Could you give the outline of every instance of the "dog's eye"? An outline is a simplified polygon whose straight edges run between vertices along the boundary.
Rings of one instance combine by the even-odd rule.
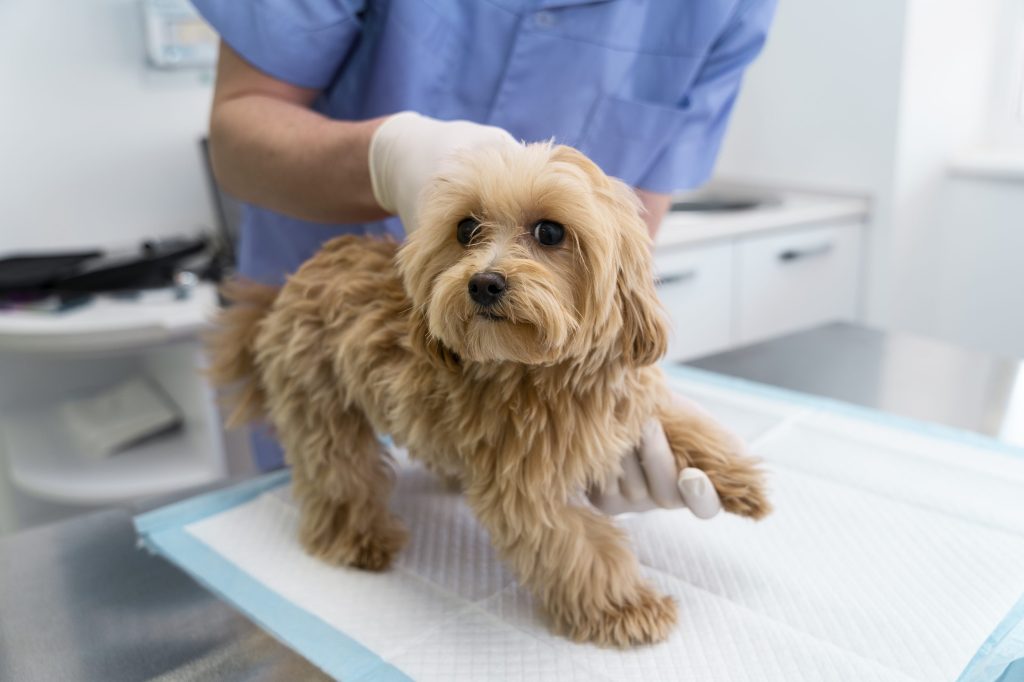
[[[458,241],[464,245],[468,246],[479,227],[479,222],[470,217],[464,219],[458,223],[456,236]]]
[[[556,222],[546,220],[542,220],[534,225],[533,234],[534,238],[541,244],[547,246],[553,246],[562,242],[564,238],[564,226]]]

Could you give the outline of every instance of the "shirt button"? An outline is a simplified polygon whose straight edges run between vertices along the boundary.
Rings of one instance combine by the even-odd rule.
[[[555,25],[556,19],[555,15],[549,11],[539,11],[534,16],[535,24],[541,28],[549,28]]]

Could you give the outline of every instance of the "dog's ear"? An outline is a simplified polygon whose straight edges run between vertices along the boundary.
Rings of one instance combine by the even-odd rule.
[[[619,180],[609,179],[611,186],[610,196],[619,225],[620,253],[617,277],[617,297],[623,321],[622,339],[624,346],[624,354],[628,361],[637,366],[645,366],[658,362],[667,351],[669,332],[662,305],[656,291],[651,253],[651,243],[646,224],[641,215],[641,205],[633,190]]]
[[[584,154],[576,149],[566,145],[553,145],[550,156],[553,161],[571,164],[580,170],[595,188],[602,188],[607,186],[610,180],[596,163]]]
[[[410,323],[410,343],[414,352],[422,354],[432,365],[453,372],[458,371],[460,364],[460,357],[430,333],[424,314],[418,310],[414,309],[411,315]]]
[[[628,272],[625,268],[620,270],[618,286],[618,297],[622,313],[624,354],[628,361],[637,366],[644,366],[653,364],[660,360],[667,351],[668,339],[668,329],[659,300],[654,290],[653,279],[648,268],[644,268],[644,273]],[[642,283],[643,279],[650,279],[649,283]]]
[[[590,159],[574,148],[558,145],[552,149],[553,160],[572,164],[583,172],[614,224],[613,228],[619,237],[619,260],[616,278],[616,297],[622,320],[621,336],[624,355],[628,362],[637,366],[650,365],[660,360],[667,350],[669,332],[660,301],[655,290],[650,250],[651,244],[646,224],[641,215],[642,206],[633,189],[621,181],[609,177]]]

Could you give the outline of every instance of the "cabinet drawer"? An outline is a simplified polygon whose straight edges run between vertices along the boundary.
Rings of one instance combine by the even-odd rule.
[[[738,299],[736,324],[738,343],[745,344],[831,321],[855,318],[857,311],[861,230],[859,223],[850,223],[801,230],[738,242],[736,246]]]
[[[732,246],[724,245],[654,254],[655,271],[658,278],[657,291],[671,321],[670,343],[666,359],[677,361],[724,349],[730,345],[732,334]]]

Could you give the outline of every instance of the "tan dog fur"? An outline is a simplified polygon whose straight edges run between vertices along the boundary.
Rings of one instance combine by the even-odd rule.
[[[624,534],[606,517],[579,500],[581,491],[617,470],[622,454],[638,443],[643,422],[653,414],[661,420],[679,466],[701,467],[714,484],[727,511],[758,518],[770,511],[756,463],[736,452],[735,441],[707,420],[674,406],[656,362],[665,352],[667,331],[654,290],[647,232],[632,191],[572,148],[539,144],[506,151],[486,150],[460,159],[445,170],[423,199],[420,227],[402,247],[388,241],[344,236],[329,242],[279,290],[238,282],[226,290],[236,304],[223,311],[212,347],[212,372],[217,383],[238,389],[235,421],[267,415],[277,431],[293,470],[294,495],[301,505],[301,541],[309,552],[329,562],[372,570],[384,570],[407,537],[403,525],[387,508],[393,473],[374,433],[388,433],[417,459],[460,481],[469,503],[503,557],[546,610],[556,630],[574,639],[620,646],[662,641],[676,622],[676,603],[645,585]],[[490,268],[506,275],[508,291],[496,310],[505,320],[484,319],[466,292],[469,276]],[[542,217],[565,225],[566,237],[559,246],[542,246],[532,236],[531,226]],[[469,215],[481,222],[469,247],[456,241],[456,224]]]

